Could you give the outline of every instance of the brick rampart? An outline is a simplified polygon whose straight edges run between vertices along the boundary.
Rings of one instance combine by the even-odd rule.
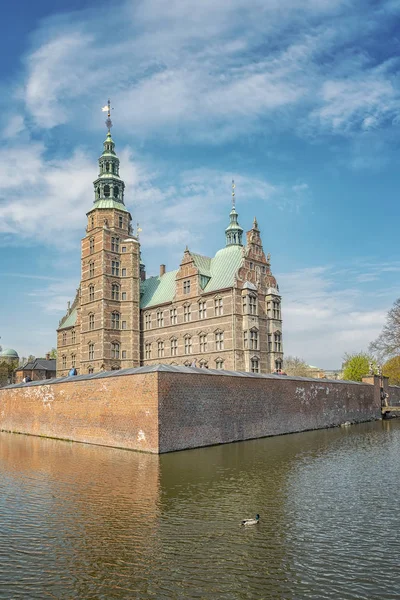
[[[42,384],[30,384],[0,390],[0,429],[3,430],[158,453],[280,434],[337,426],[346,421],[361,422],[380,418],[380,397],[375,385],[273,376],[253,376],[196,369],[161,366],[150,372],[144,372],[148,367],[91,378],[71,378]]]

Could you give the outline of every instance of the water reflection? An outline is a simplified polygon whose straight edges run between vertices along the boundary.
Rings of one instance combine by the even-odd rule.
[[[125,598],[237,598],[322,599],[395,598],[400,581],[397,569],[397,489],[399,477],[400,421],[396,420],[253,441],[158,456],[10,434],[0,434],[0,598],[118,599]],[[240,519],[258,514],[262,515],[260,525],[249,529],[239,527]]]

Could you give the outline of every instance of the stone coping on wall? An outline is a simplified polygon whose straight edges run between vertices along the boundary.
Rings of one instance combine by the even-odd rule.
[[[36,386],[51,385],[62,383],[72,383],[76,381],[82,381],[112,377],[119,377],[129,375],[142,374],[158,372],[192,374],[196,373],[206,376],[239,377],[243,378],[270,379],[305,381],[322,384],[325,383],[333,383],[341,385],[347,384],[360,385],[371,385],[369,383],[330,379],[320,379],[309,377],[292,376],[276,374],[263,374],[238,371],[232,371],[170,365],[164,364],[157,364],[153,365],[97,373],[63,377],[10,385],[1,388],[2,390]]]

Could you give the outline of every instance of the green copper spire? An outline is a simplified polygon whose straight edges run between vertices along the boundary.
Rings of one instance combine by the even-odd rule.
[[[102,110],[108,113],[106,124],[108,130],[106,138],[103,143],[103,152],[99,159],[99,173],[98,177],[94,182],[95,199],[93,209],[98,208],[116,208],[120,210],[127,211],[124,202],[124,193],[125,185],[119,174],[119,160],[115,152],[115,144],[112,138],[111,133],[112,122],[110,116],[111,112],[110,99],[108,103]]]
[[[242,240],[243,230],[240,226],[238,222],[238,214],[235,207],[235,184],[232,179],[232,209],[230,213],[230,223],[225,231],[226,237],[226,246],[238,245],[242,247]]]

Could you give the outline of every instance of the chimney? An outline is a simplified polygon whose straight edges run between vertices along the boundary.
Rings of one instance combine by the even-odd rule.
[[[67,310],[69,314],[70,311],[70,301],[68,301],[67,304]]]
[[[50,353],[46,353],[45,358],[47,359],[45,360],[50,360]]]
[[[165,274],[166,270],[166,266],[165,264],[161,264],[160,267],[160,276],[163,276]]]

